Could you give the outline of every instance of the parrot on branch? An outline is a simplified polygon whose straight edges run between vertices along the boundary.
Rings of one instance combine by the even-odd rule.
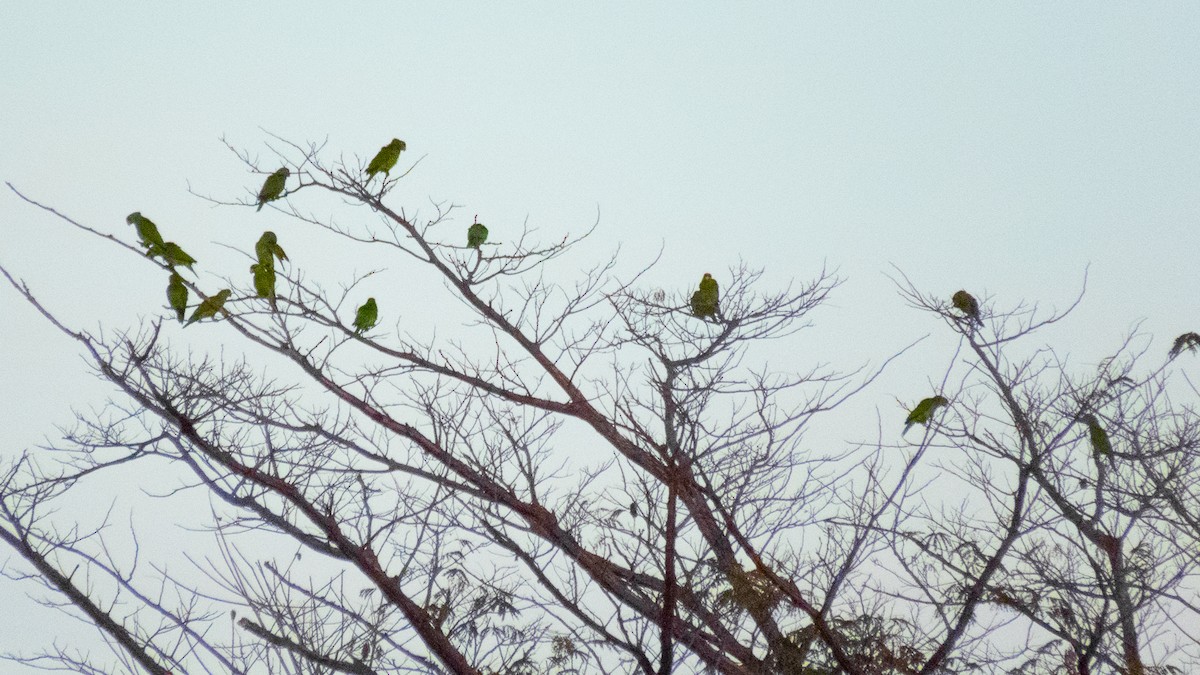
[[[1098,458],[1101,456],[1107,457],[1112,460],[1113,447],[1107,433],[1100,423],[1096,416],[1090,413],[1084,413],[1077,416],[1076,420],[1087,425],[1089,433],[1089,438],[1092,448],[1094,457]]]
[[[694,292],[691,298],[691,308],[694,316],[702,318],[716,315],[719,302],[719,288],[718,283],[709,273],[705,273],[700,282],[698,290]]]
[[[184,320],[188,298],[188,289],[184,284],[181,276],[172,270],[166,292],[168,301],[170,306],[176,313],[178,320],[181,324]]]
[[[151,255],[161,255],[166,263],[171,267],[178,266],[186,267],[190,270],[197,261],[174,242],[164,242],[161,247],[157,248],[151,252]]]
[[[276,275],[270,260],[266,262],[261,262],[251,265],[250,270],[253,275],[254,286],[258,297],[265,298],[269,300],[273,308],[276,308],[275,291],[275,287]]]
[[[400,155],[406,148],[405,142],[394,138],[390,143],[382,147],[369,164],[366,171],[368,175],[368,181],[381,171],[385,174],[385,178],[390,176],[390,171],[396,164]]]
[[[283,195],[288,177],[290,176],[290,171],[287,167],[283,167],[269,175],[266,179],[258,195],[258,204],[257,211],[261,211],[265,203],[279,199]]]
[[[203,300],[197,307],[188,321],[186,326],[203,319],[214,317],[220,312],[224,312],[223,306],[232,293],[230,289],[223,289],[214,295]]]
[[[1181,335],[1176,338],[1169,352],[1169,357],[1173,359],[1184,351],[1196,351],[1200,346],[1200,334],[1193,332],[1189,332]]]
[[[289,260],[283,249],[277,244],[277,236],[271,231],[265,231],[255,245],[255,249],[258,261],[262,263],[270,265],[272,261],[272,256],[276,257],[281,261]]]
[[[905,421],[905,427],[903,433],[907,433],[913,424],[922,424],[927,426],[931,419],[933,412],[938,408],[949,404],[949,400],[940,394],[935,396],[923,399],[916,405],[908,415]]]
[[[488,229],[482,224],[478,222],[476,214],[474,223],[469,227],[468,232],[467,247],[472,248],[479,249],[482,244],[486,242],[488,235]]]
[[[963,312],[967,318],[974,320],[977,323],[981,323],[979,306],[978,302],[974,296],[964,290],[959,290],[952,295],[952,303],[953,307]]]
[[[164,241],[155,224],[139,212],[133,212],[127,216],[126,221],[129,224],[134,225],[139,236],[142,246],[147,249],[147,255],[151,255],[151,251],[156,248],[162,248]]]
[[[378,308],[375,299],[371,296],[362,306],[358,308],[354,322],[355,330],[355,335],[360,335],[376,325],[378,318]]]

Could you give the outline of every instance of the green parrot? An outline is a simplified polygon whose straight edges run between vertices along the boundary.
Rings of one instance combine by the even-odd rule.
[[[468,228],[467,239],[467,247],[472,248],[479,249],[482,244],[486,242],[488,235],[488,230],[483,224],[479,223],[476,215],[475,222]]]
[[[172,270],[167,288],[167,296],[170,307],[176,311],[178,322],[183,323],[188,299],[188,288],[184,285],[182,277]]]
[[[1195,351],[1200,347],[1200,334],[1193,332],[1189,332],[1181,335],[1176,338],[1172,347],[1169,352],[1169,357],[1173,359],[1184,351],[1188,350]]]
[[[266,262],[260,262],[251,266],[250,269],[253,275],[254,286],[258,297],[269,299],[274,309],[275,305],[275,287],[276,275],[270,260]]]
[[[952,295],[952,303],[953,307],[961,311],[969,318],[978,323],[981,323],[979,306],[978,302],[974,296],[964,290],[959,290]]]
[[[700,282],[698,290],[694,292],[691,298],[691,307],[693,315],[702,318],[716,315],[719,301],[719,287],[717,282],[710,273],[705,273]]]
[[[1077,416],[1076,420],[1087,425],[1089,432],[1089,438],[1095,458],[1102,456],[1112,459],[1113,448],[1107,433],[1094,415],[1090,413],[1085,413]]]
[[[282,261],[289,260],[283,249],[278,245],[276,235],[271,231],[265,231],[255,245],[255,249],[258,261],[262,263],[270,264],[273,256]]]
[[[364,332],[370,329],[377,323],[378,317],[378,308],[374,298],[370,297],[357,311],[354,323],[356,335],[360,335]]]
[[[283,195],[288,177],[290,176],[290,170],[284,166],[267,177],[258,195],[258,206],[257,211],[260,211],[265,203],[279,199]]]
[[[935,396],[923,399],[916,405],[906,418],[904,431],[901,433],[907,433],[911,426],[915,424],[929,425],[933,412],[938,408],[949,404],[949,400],[943,396],[939,395]]]
[[[162,247],[164,242],[155,224],[139,212],[133,212],[127,216],[126,221],[127,223],[135,226],[143,247],[147,249],[147,255],[151,255],[151,251],[156,247]]]
[[[223,312],[223,306],[232,293],[230,289],[223,289],[214,295],[203,300],[197,307],[188,321],[186,325],[189,325],[197,321],[216,316],[219,312]]]
[[[390,171],[396,164],[400,155],[406,148],[405,142],[394,138],[390,143],[382,147],[369,164],[367,168],[368,182],[376,173],[383,172],[385,177],[390,176]]]
[[[170,267],[178,266],[186,267],[190,270],[197,261],[174,242],[165,242],[161,247],[157,247],[151,251],[150,255],[160,255]]]

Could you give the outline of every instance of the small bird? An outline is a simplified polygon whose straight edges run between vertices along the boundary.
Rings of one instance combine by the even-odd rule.
[[[702,318],[716,315],[719,302],[719,287],[717,282],[710,273],[705,273],[700,282],[698,290],[694,292],[691,298],[691,308],[694,316]]]
[[[475,221],[468,229],[467,247],[472,248],[479,249],[482,244],[486,242],[488,235],[488,230],[483,224],[479,223],[476,214]]]
[[[134,225],[139,236],[140,240],[142,246],[147,249],[147,255],[151,255],[150,251],[158,247],[162,247],[164,242],[155,224],[139,212],[133,212],[127,216],[126,221],[129,224]]]
[[[390,143],[382,147],[369,164],[366,171],[368,175],[368,181],[381,171],[385,174],[385,178],[390,176],[390,171],[396,164],[400,155],[406,148],[405,142],[394,138]]]
[[[981,323],[979,306],[978,302],[974,296],[964,290],[959,290],[952,295],[952,306],[963,312],[967,318],[971,319],[978,323]]]
[[[182,277],[172,270],[166,292],[167,297],[170,307],[176,311],[177,318],[180,323],[184,322],[185,313],[188,300],[188,288],[184,285]]]
[[[905,421],[904,434],[915,424],[929,425],[933,412],[938,408],[949,404],[949,400],[943,396],[939,395],[923,399],[918,403],[908,415]]]
[[[1169,352],[1169,358],[1173,359],[1184,351],[1196,351],[1200,346],[1200,334],[1193,332],[1189,332],[1181,335],[1176,338]]]
[[[273,231],[265,231],[255,245],[255,249],[258,261],[261,263],[271,263],[272,257],[276,257],[281,261],[289,260],[283,249],[277,244],[277,237]]]
[[[356,335],[360,335],[376,325],[378,318],[378,308],[374,298],[370,297],[357,311],[354,323]]]
[[[202,301],[197,307],[188,321],[186,326],[200,320],[216,316],[219,312],[223,312],[223,306],[226,301],[231,295],[231,289],[223,289],[214,295]]]
[[[1077,416],[1076,420],[1087,425],[1089,432],[1089,438],[1093,452],[1093,456],[1097,458],[1103,456],[1112,459],[1113,448],[1111,442],[1107,433],[1094,414],[1088,413],[1084,413]]]
[[[250,270],[253,275],[254,286],[258,297],[267,299],[271,302],[272,308],[276,307],[275,294],[275,287],[276,275],[270,260],[265,263],[261,262],[251,265]]]
[[[188,254],[174,242],[164,242],[161,247],[157,247],[151,251],[150,255],[153,256],[157,255],[162,257],[167,264],[172,267],[181,266],[191,269],[196,260]]]
[[[288,177],[290,176],[290,171],[287,167],[283,167],[269,175],[266,179],[258,195],[258,206],[256,210],[260,212],[265,203],[279,199],[283,195]]]

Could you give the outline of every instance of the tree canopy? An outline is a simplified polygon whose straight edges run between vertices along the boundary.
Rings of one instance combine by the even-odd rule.
[[[1200,665],[1200,430],[1188,332],[1168,350],[1149,351],[1138,335],[1115,347],[1099,369],[1077,367],[1040,335],[1070,314],[956,289],[968,279],[928,292],[898,277],[899,297],[958,340],[951,366],[879,405],[884,422],[847,432],[843,448],[812,444],[808,434],[848,399],[871,392],[878,371],[838,371],[793,350],[794,360],[761,364],[752,353],[758,343],[793,340],[839,284],[825,269],[784,289],[765,288],[762,271],[742,262],[655,288],[641,272],[618,273],[616,254],[588,267],[578,264],[589,231],[541,243],[530,230],[485,217],[488,228],[443,204],[422,218],[392,192],[409,172],[395,167],[407,145],[395,138],[371,159],[328,159],[319,146],[280,142],[268,165],[237,151],[250,175],[243,196],[206,199],[245,219],[248,235],[225,251],[250,271],[221,277],[165,240],[192,236],[164,216],[131,209],[128,225],[86,225],[54,212],[82,236],[100,236],[120,255],[160,269],[167,299],[141,326],[105,333],[76,327],[5,267],[10,286],[79,346],[95,371],[113,386],[111,413],[86,417],[53,448],[30,450],[9,462],[0,481],[0,538],[22,562],[14,578],[37,578],[106,636],[116,661],[130,672],[791,673],[804,675],[974,673],[1187,673]],[[157,492],[164,503],[196,491],[211,497],[211,513],[162,511],[212,538],[190,553],[195,567],[139,566],[107,547],[105,529],[83,530],[54,513],[64,500],[87,499],[90,476],[122,473],[159,488],[165,466],[190,477],[185,488]],[[315,229],[339,238],[346,261],[378,251],[402,271],[375,287],[365,271],[338,289],[311,276],[293,244]],[[8,658],[108,673],[99,659],[60,651]],[[424,312],[449,325],[455,309],[470,317],[432,338],[416,338],[402,317]],[[186,353],[173,343],[184,329],[220,335],[219,353]],[[304,201],[331,197],[354,207],[349,218],[321,218]],[[445,295],[433,299],[411,291],[416,276],[440,280]],[[571,274],[548,268],[561,257],[577,265]]]

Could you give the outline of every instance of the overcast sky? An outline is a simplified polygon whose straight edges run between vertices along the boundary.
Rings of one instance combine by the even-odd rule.
[[[620,246],[628,270],[664,251],[652,281],[683,293],[707,270],[717,275],[740,260],[767,270],[766,284],[809,279],[826,263],[847,281],[816,319],[803,364],[874,365],[939,325],[904,305],[887,276],[895,266],[925,290],[948,295],[962,286],[1002,309],[1027,301],[1062,307],[1074,298],[1090,265],[1085,301],[1067,327],[1054,334],[1057,348],[1084,361],[1115,347],[1138,320],[1164,353],[1174,335],[1200,326],[1200,3],[591,3],[125,3],[37,3],[0,0],[0,179],[90,226],[133,239],[124,215],[140,209],[205,261],[228,255],[219,240],[248,246],[268,226],[320,269],[355,268],[275,212],[212,207],[187,191],[241,198],[259,185],[218,139],[264,154],[262,128],[297,141],[328,139],[329,153],[368,156],[394,136],[407,140],[405,160],[421,162],[394,198],[413,208],[441,200],[463,205],[464,226],[476,212],[495,234],[527,221],[552,240],[600,221],[596,236],[575,258],[581,267]],[[81,327],[124,328],[162,310],[161,274],[27,206],[5,188],[0,193],[0,263],[27,281],[52,309]],[[103,404],[109,389],[88,375],[77,348],[53,330],[5,285],[0,292],[0,453],[17,453],[42,441],[78,407]],[[909,354],[865,401],[886,417],[901,414],[894,400],[914,395],[904,382],[937,379],[950,358],[936,339]],[[3,614],[0,634],[38,627]],[[0,580],[0,601],[22,602],[12,583]]]

